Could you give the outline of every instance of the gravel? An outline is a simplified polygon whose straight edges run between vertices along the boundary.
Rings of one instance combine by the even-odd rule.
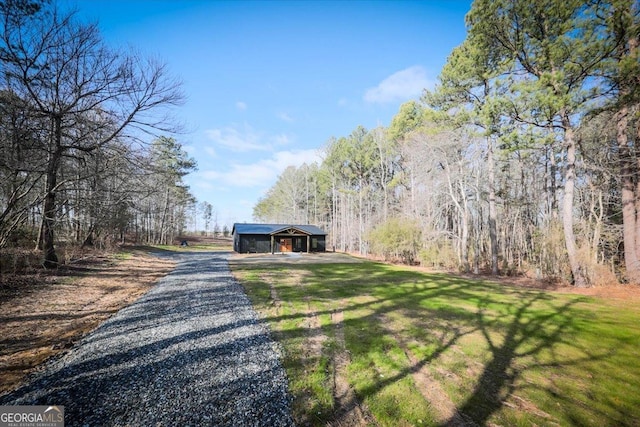
[[[50,362],[24,386],[0,398],[0,405],[64,405],[66,426],[78,426],[293,426],[286,376],[279,359],[278,347],[273,342],[265,325],[260,322],[242,288],[232,277],[227,262],[228,254],[209,252],[170,255],[180,260],[176,269],[134,304],[122,310],[80,341],[65,355]]]

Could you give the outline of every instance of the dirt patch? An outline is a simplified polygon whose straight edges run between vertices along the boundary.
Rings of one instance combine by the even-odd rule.
[[[280,309],[282,305],[282,302],[273,283],[274,282],[268,282],[269,284],[270,296],[272,306],[274,307],[276,311],[276,315],[280,315]],[[264,277],[264,275],[261,280],[266,281]]]
[[[392,319],[386,316],[381,316],[381,322],[390,334],[396,341],[402,349],[411,365],[411,375],[418,389],[433,410],[439,425],[446,425],[452,427],[463,427],[476,425],[463,417],[457,409],[456,405],[452,402],[442,386],[430,373],[427,361],[421,360],[413,354],[409,348],[409,344],[395,328],[395,324]]]
[[[337,309],[332,314],[331,319],[335,328],[336,346],[336,350],[333,356],[334,371],[333,386],[334,401],[336,406],[334,420],[328,424],[332,427],[356,427],[368,425],[374,418],[360,403],[354,391],[347,380],[347,368],[350,362],[349,352],[346,349],[343,324],[344,314],[341,309]]]
[[[104,255],[89,256],[81,261],[54,272],[34,272],[27,274],[1,276],[0,285],[0,354],[0,395],[17,387],[25,377],[47,359],[73,346],[75,342],[122,308],[132,303],[151,288],[152,284],[173,269],[176,262],[154,257],[142,251],[135,251],[133,255],[124,260]]]
[[[525,400],[525,399],[514,394],[509,397],[509,401],[505,401],[504,404],[505,406],[521,411],[525,411],[533,414],[539,417],[547,419],[553,425],[560,425],[553,422],[551,416],[547,413],[539,409],[536,405],[529,401]]]
[[[322,332],[321,323],[318,313],[311,309],[308,298],[307,299],[308,308],[305,311],[305,316],[300,327],[304,328],[306,337],[303,349],[304,358],[310,360],[318,360],[322,355],[323,346],[327,338]]]

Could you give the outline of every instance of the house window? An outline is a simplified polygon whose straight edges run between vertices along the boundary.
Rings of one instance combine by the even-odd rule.
[[[316,238],[311,238],[311,248],[313,249],[317,249],[318,245],[318,239]]]

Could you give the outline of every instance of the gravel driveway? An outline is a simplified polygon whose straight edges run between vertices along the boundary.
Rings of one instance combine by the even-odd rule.
[[[180,261],[176,269],[137,302],[121,311],[83,339],[66,355],[50,363],[26,385],[0,399],[0,405],[65,405],[65,425],[112,426],[292,426],[286,377],[278,358],[277,349],[264,325],[259,322],[246,295],[230,274],[227,261],[228,254],[210,252],[171,254]]]

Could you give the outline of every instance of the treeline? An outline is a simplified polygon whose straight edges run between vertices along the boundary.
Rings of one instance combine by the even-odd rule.
[[[640,157],[636,146],[640,135],[639,3],[632,0],[475,0],[467,17],[467,39],[451,53],[434,90],[425,92],[420,101],[405,103],[387,128],[356,128],[351,135],[329,140],[322,163],[287,169],[254,209],[254,219],[269,222],[311,222],[323,226],[330,234],[328,244],[340,250],[377,254],[407,262],[479,272],[484,269],[498,275],[525,272],[540,278],[565,279],[580,287],[619,280],[640,284]]]
[[[196,202],[181,179],[197,165],[171,135],[178,129],[168,110],[183,101],[179,82],[168,74],[165,65],[131,51],[113,50],[102,41],[97,25],[80,23],[72,13],[65,13],[46,0],[2,0],[0,7],[0,247],[31,244],[41,250],[45,267],[56,267],[59,261],[55,246],[61,243],[103,246],[119,242],[128,234],[140,243],[168,243],[184,226],[187,207]]]

